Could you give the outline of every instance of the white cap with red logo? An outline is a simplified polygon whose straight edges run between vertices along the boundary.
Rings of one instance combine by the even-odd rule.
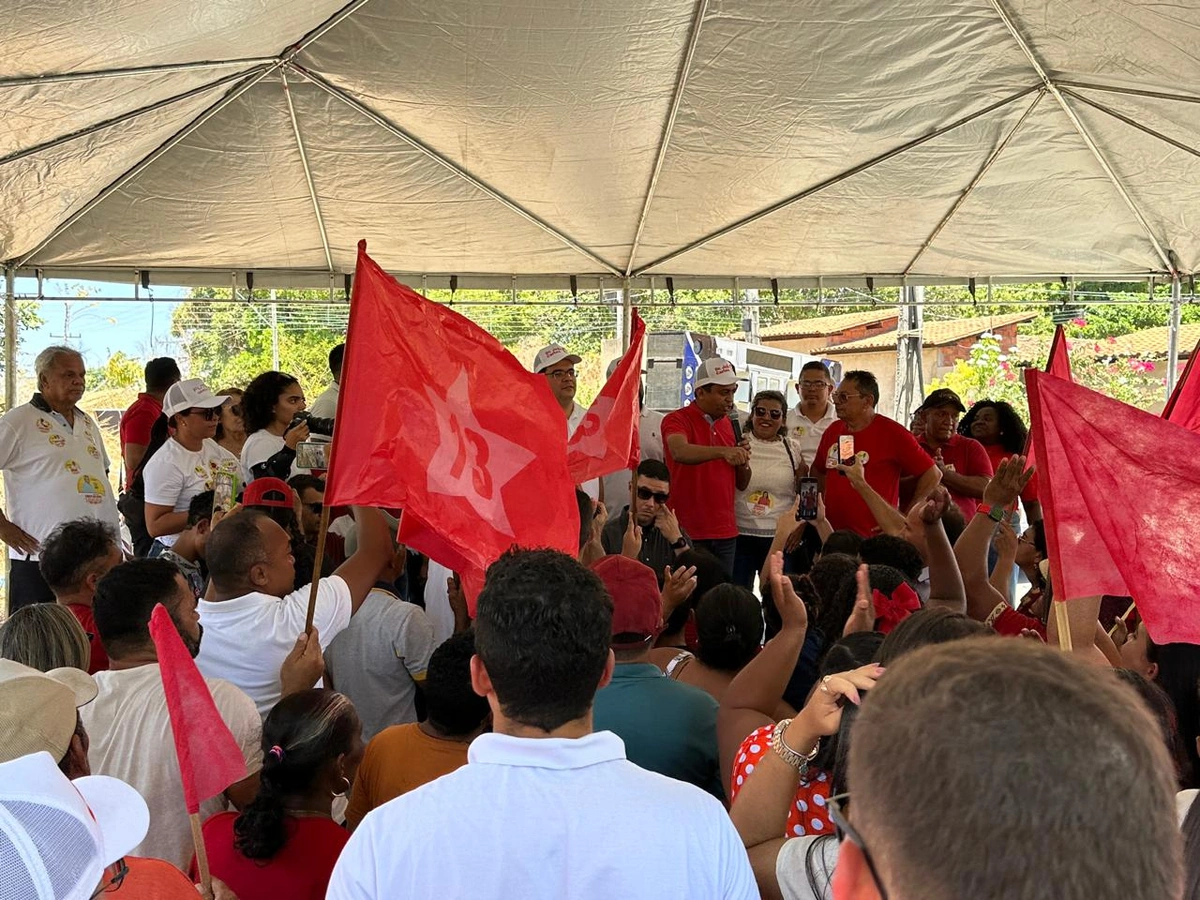
[[[581,362],[581,356],[570,354],[561,344],[551,344],[540,350],[535,357],[533,368],[533,373],[540,373],[551,365],[564,360],[576,365]]]
[[[718,357],[714,357],[704,361],[699,367],[694,387],[698,388],[710,385],[719,385],[724,386],[735,385],[738,380],[736,371],[733,365],[726,360]]]

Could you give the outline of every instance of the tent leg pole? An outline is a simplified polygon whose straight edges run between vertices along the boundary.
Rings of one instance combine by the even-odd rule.
[[[4,309],[5,339],[4,349],[5,379],[5,411],[10,410],[14,407],[16,398],[16,356],[17,334],[17,318],[15,292],[15,269],[10,266],[5,268],[5,305]]]
[[[628,350],[631,342],[632,320],[632,300],[630,279],[626,278],[623,283],[622,290],[621,325],[621,334],[622,352]]]
[[[1182,287],[1180,278],[1177,273],[1172,277],[1170,318],[1169,329],[1168,364],[1166,376],[1166,398],[1170,398],[1176,384],[1179,355],[1178,341],[1181,322]]]

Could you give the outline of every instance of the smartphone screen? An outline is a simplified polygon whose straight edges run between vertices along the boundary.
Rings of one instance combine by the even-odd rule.
[[[818,514],[818,479],[810,477],[805,477],[800,479],[799,492],[799,505],[796,516],[798,520],[812,521],[816,519]]]
[[[220,471],[214,474],[213,488],[214,492],[213,513],[220,511],[227,512],[233,507],[236,490],[236,478],[233,473]]]
[[[855,444],[853,435],[842,435],[838,439],[840,462],[844,465],[848,465],[852,463],[855,455]]]
[[[298,443],[296,450],[296,466],[303,468],[322,470],[328,469],[328,452],[329,444],[325,442],[305,441]]]

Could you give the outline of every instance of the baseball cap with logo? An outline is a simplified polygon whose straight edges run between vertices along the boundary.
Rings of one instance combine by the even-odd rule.
[[[294,504],[292,488],[283,480],[275,477],[259,477],[246,486],[243,494],[242,505],[246,507],[266,507],[293,508]]]
[[[107,867],[131,853],[148,832],[149,814],[146,802],[134,788],[114,777],[89,775],[71,781],[59,769],[49,753],[38,752],[0,764],[0,857],[5,861],[0,869],[0,895],[7,900],[87,900],[96,894]]]
[[[704,361],[699,367],[695,384],[696,388],[711,385],[727,386],[736,384],[738,380],[736,371],[732,363],[719,357],[714,357]]]
[[[652,569],[642,563],[620,555],[608,555],[593,564],[592,569],[604,584],[613,600],[612,636],[637,636],[637,640],[613,642],[614,649],[634,649],[642,645],[649,647],[649,640],[662,632],[662,601],[657,579]]]
[[[533,373],[540,373],[551,365],[564,360],[576,365],[582,361],[581,356],[569,353],[561,344],[551,344],[541,349],[536,355],[533,366]]]
[[[0,659],[0,764],[41,750],[51,754],[56,764],[66,756],[77,722],[77,708],[91,702],[97,695],[97,685],[91,676],[79,669],[60,668],[44,673],[11,660]]]
[[[212,408],[219,407],[228,399],[228,395],[214,395],[200,379],[188,379],[174,384],[168,388],[163,400],[163,413],[169,417],[191,408]]]
[[[925,399],[917,411],[924,411],[947,406],[955,406],[960,413],[965,413],[966,409],[959,396],[956,392],[948,388],[933,390]]]

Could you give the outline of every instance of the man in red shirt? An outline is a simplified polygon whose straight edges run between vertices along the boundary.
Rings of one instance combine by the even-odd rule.
[[[147,450],[153,425],[162,413],[162,402],[168,387],[181,380],[181,373],[175,361],[167,356],[147,361],[144,372],[146,389],[122,415],[119,426],[120,448],[125,471],[125,489],[129,489],[135,473]]]
[[[738,378],[732,364],[718,357],[703,361],[697,374],[694,400],[688,405],[665,416],[661,425],[665,460],[671,476],[671,505],[681,526],[696,546],[709,551],[719,559],[728,574],[732,572],[738,530],[734,510],[735,489],[746,489],[751,475],[748,441],[736,441],[729,416],[733,411]]]
[[[99,638],[93,614],[93,602],[97,583],[113,568],[123,561],[117,533],[110,524],[91,518],[84,518],[66,522],[56,527],[42,543],[39,561],[40,572],[53,593],[58,604],[67,607],[80,623],[89,640],[91,650],[89,675],[108,669],[108,657]]]
[[[839,438],[848,435],[854,438],[854,454],[863,464],[867,483],[890,504],[898,507],[900,479],[904,476],[917,477],[912,502],[925,499],[941,481],[941,473],[930,456],[922,450],[908,430],[893,420],[876,413],[879,391],[878,382],[869,371],[853,371],[846,374],[838,390],[832,396],[839,419],[825,431],[812,466],[812,474],[822,482],[827,518],[834,529],[848,529],[867,537],[878,530],[877,522],[864,501],[837,469],[839,462]]]
[[[993,474],[993,467],[987,452],[981,443],[971,438],[956,433],[959,416],[967,410],[959,397],[952,389],[943,388],[931,392],[918,410],[923,420],[923,430],[917,442],[934,460],[942,474],[942,483],[949,491],[952,498],[962,511],[965,521],[970,521]],[[911,488],[911,483],[906,479],[903,488]]]

